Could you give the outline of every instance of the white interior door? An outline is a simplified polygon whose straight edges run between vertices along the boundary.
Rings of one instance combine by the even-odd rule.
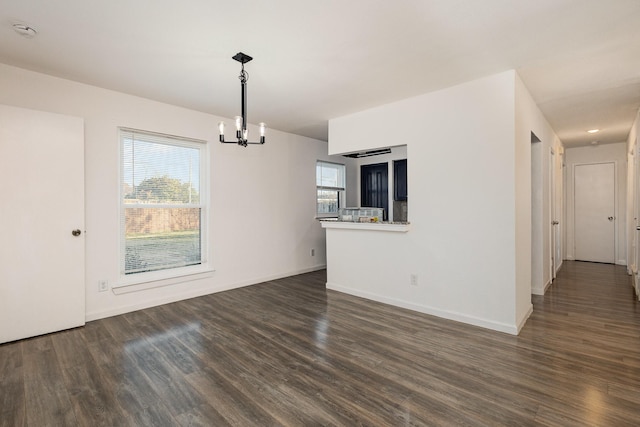
[[[550,268],[550,280],[552,281],[556,278],[557,262],[556,251],[558,222],[556,218],[555,205],[556,200],[555,195],[556,188],[555,187],[555,153],[552,147],[550,150],[549,163],[549,216],[551,219],[549,251],[551,257]]]
[[[574,193],[575,260],[609,263],[615,263],[615,163],[601,163],[593,164],[576,165],[574,171]]]
[[[0,343],[83,325],[85,320],[84,252],[84,121],[79,118],[0,105],[0,225],[2,232],[0,247]],[[75,236],[71,233],[79,229],[82,234]]]

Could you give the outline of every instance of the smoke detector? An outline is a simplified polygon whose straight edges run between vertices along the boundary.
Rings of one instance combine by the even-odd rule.
[[[26,38],[33,38],[37,33],[37,31],[32,27],[28,25],[20,23],[15,23],[12,25],[15,32],[22,36]]]

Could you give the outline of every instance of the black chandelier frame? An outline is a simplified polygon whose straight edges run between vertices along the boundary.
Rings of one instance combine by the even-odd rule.
[[[260,123],[260,139],[256,142],[248,141],[247,122],[247,100],[247,83],[249,76],[244,68],[244,64],[251,61],[253,58],[245,53],[239,52],[231,58],[243,64],[241,70],[239,77],[241,84],[241,116],[236,116],[236,140],[226,141],[224,135],[224,122],[220,122],[219,127],[220,133],[219,137],[221,143],[236,143],[241,146],[246,147],[250,144],[264,144],[266,140],[265,135],[266,126],[264,123]]]

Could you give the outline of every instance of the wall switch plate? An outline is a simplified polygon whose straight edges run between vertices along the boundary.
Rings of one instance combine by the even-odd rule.
[[[410,285],[413,286],[418,286],[418,276],[415,274],[411,274],[410,277]]]
[[[106,280],[99,280],[98,283],[98,290],[99,292],[103,292],[108,291],[109,287],[108,286],[108,281]]]

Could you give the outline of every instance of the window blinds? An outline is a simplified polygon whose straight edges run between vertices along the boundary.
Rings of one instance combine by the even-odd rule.
[[[344,165],[340,164],[318,161],[316,169],[316,186],[323,189],[344,190],[345,186],[345,169]]]
[[[202,202],[205,183],[202,177],[202,168],[204,143],[157,134],[121,129],[120,136],[122,157],[121,162],[121,234],[123,258],[121,262],[123,275],[169,269],[199,264],[203,263],[202,240],[202,222],[205,206]]]

